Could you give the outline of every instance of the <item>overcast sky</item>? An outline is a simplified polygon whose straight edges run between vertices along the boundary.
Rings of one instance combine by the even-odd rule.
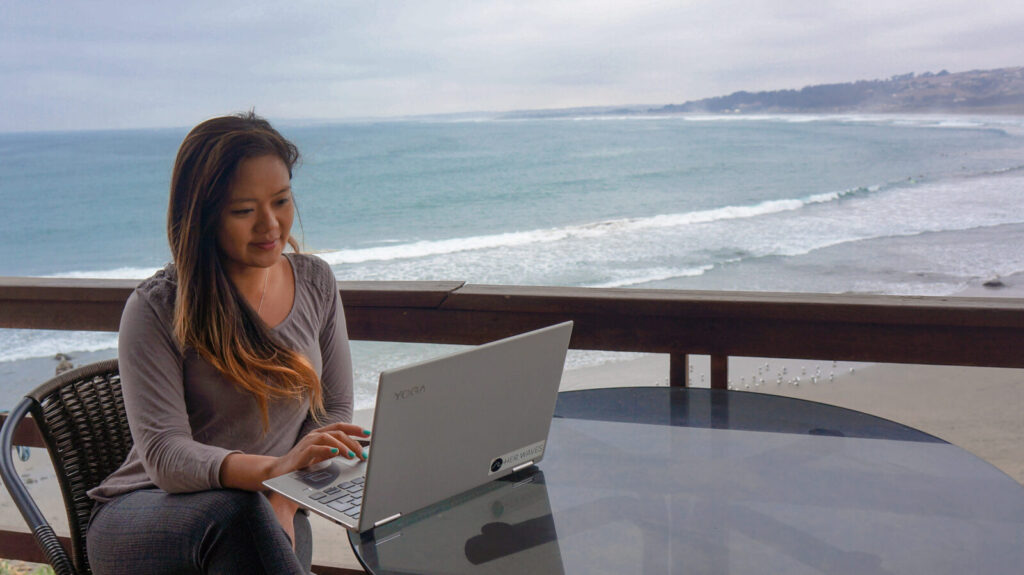
[[[211,116],[252,108],[273,119],[323,119],[623,104],[668,104],[744,90],[799,88],[809,84],[883,78],[906,72],[960,71],[1024,65],[1024,2],[1005,0],[681,0],[666,2],[635,0],[377,1],[114,2],[0,0],[0,131],[189,126]]]

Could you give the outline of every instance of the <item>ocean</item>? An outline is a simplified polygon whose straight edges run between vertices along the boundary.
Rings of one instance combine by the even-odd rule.
[[[277,123],[304,155],[293,181],[304,247],[329,262],[340,280],[461,280],[469,283],[923,295],[949,295],[987,278],[1024,271],[1024,117],[852,116],[613,116],[507,120],[488,118],[335,123]],[[171,164],[187,128],[125,131],[0,134],[0,214],[0,276],[145,278],[168,261],[165,215]],[[0,408],[37,383],[35,372],[18,366],[49,365],[57,352],[89,359],[116,354],[115,334],[0,329]],[[378,371],[446,351],[444,346],[354,342],[358,407],[371,405]],[[609,353],[573,352],[568,367],[591,365],[624,357]]]

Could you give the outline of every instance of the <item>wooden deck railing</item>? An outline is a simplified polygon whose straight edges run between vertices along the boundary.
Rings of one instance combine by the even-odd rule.
[[[476,344],[569,319],[576,321],[570,347],[577,349],[661,353],[670,355],[670,384],[686,386],[687,354],[711,355],[711,387],[726,388],[728,356],[739,356],[1023,368],[1024,360],[1024,299],[800,294],[468,285],[463,282],[339,282],[351,339],[402,342]],[[0,328],[116,331],[124,302],[136,285],[136,281],[21,278],[0,278]],[[25,534],[0,530],[0,557],[41,560]],[[348,571],[325,567],[317,572],[344,573]]]

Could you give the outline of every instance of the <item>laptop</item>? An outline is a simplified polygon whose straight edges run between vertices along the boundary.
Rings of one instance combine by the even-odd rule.
[[[380,373],[368,461],[353,464],[339,457],[262,482],[265,486],[331,521],[362,533],[439,501],[538,463],[543,458],[573,323],[570,321],[467,349],[454,354]]]

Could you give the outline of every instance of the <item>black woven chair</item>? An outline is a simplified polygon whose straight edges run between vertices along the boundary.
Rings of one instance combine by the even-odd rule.
[[[3,482],[57,575],[83,575],[91,573],[86,554],[85,537],[93,502],[86,494],[122,464],[133,444],[124,409],[117,359],[86,365],[69,371],[46,382],[30,393],[14,407],[0,431],[0,472]],[[17,424],[30,412],[44,439],[59,481],[68,517],[72,545],[70,559],[56,535],[22,482],[14,466],[12,455],[12,441]]]

